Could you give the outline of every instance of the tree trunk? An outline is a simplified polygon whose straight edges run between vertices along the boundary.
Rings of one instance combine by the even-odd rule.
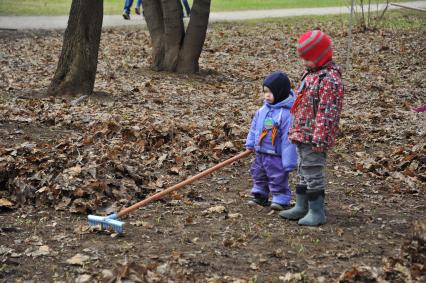
[[[146,0],[142,2],[145,18],[149,32],[151,37],[152,47],[152,67],[155,71],[159,71],[163,70],[163,65],[165,49],[164,38],[164,28],[163,19],[162,6],[160,1],[152,0]]]
[[[199,59],[205,39],[207,30],[210,10],[210,4],[211,0],[196,0],[193,5],[191,14],[191,18],[188,26],[187,31],[180,54],[177,68],[177,72],[182,73],[195,73],[199,71]]]
[[[182,16],[182,7],[178,1],[181,0],[161,0],[163,12],[164,28],[165,53],[164,56],[164,70],[169,71],[175,71],[176,68],[180,50],[185,34],[184,25]]]
[[[103,15],[103,0],[73,0],[71,6],[68,24],[64,34],[63,46],[56,71],[48,90],[48,93],[52,95],[90,95],[93,91],[97,69],[98,55],[102,25]]]
[[[183,13],[180,0],[143,0],[143,5],[146,20],[152,43],[152,68],[157,71],[166,71],[186,73],[194,73],[199,71],[199,67],[198,62],[206,36],[211,0],[195,0],[192,8],[190,20],[186,34],[182,17]]]

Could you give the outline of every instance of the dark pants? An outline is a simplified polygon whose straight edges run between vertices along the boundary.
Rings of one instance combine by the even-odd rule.
[[[312,149],[312,145],[308,144],[298,143],[297,146],[298,164],[298,168],[299,184],[303,185],[307,185],[308,190],[323,191],[325,190],[325,175],[326,157],[326,153],[322,152],[314,152]]]

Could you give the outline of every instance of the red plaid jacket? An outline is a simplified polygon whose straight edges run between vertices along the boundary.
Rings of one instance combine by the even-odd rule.
[[[341,111],[343,105],[344,89],[341,77],[341,72],[339,67],[334,62],[330,61],[319,69],[309,70],[304,73],[301,84],[296,93],[298,96],[302,95],[300,103],[294,111],[294,118],[292,127],[288,138],[294,142],[298,142],[310,144],[318,148],[318,151],[325,151],[331,148],[335,143]]]

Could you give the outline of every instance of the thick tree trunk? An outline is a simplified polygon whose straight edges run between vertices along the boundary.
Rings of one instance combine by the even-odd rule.
[[[99,48],[103,16],[103,0],[73,0],[71,6],[69,18],[67,27],[65,31],[62,49],[57,68],[54,76],[47,92],[52,95],[90,95],[93,91],[96,74]]]
[[[175,71],[177,64],[179,56],[180,49],[185,35],[184,26],[182,15],[182,7],[178,0],[161,0],[162,4],[164,24],[164,39],[165,43],[164,66],[164,70],[169,71]]]
[[[142,2],[143,8],[148,29],[151,37],[152,47],[152,67],[155,71],[159,71],[163,70],[163,65],[165,51],[163,15],[161,2],[156,0],[146,0]]]
[[[166,71],[188,73],[194,73],[199,71],[198,61],[200,56],[205,39],[209,17],[211,0],[194,0],[190,21],[187,30],[186,35],[182,15],[182,7],[179,0],[144,0],[143,3],[147,25],[149,30],[153,46],[152,51],[152,68],[157,71]]]
[[[210,6],[211,0],[195,0],[192,9],[191,14],[191,18],[187,30],[186,34],[180,54],[178,63],[177,68],[177,72],[182,73],[195,73],[199,71],[199,59],[204,43],[206,35],[208,24],[210,10]]]
[[[184,23],[181,15],[182,9],[179,0],[146,0],[142,2],[143,4],[147,25],[151,36],[153,48],[152,53],[152,69],[159,71],[165,70],[170,71],[174,71],[178,62],[180,48],[184,37]]]

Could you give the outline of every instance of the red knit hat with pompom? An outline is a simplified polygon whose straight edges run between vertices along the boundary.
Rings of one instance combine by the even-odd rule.
[[[302,58],[313,62],[318,67],[322,66],[327,62],[332,59],[332,52],[331,41],[329,37],[323,32],[319,30],[315,30],[313,31],[309,31],[301,35],[297,43],[297,48],[298,56]]]

